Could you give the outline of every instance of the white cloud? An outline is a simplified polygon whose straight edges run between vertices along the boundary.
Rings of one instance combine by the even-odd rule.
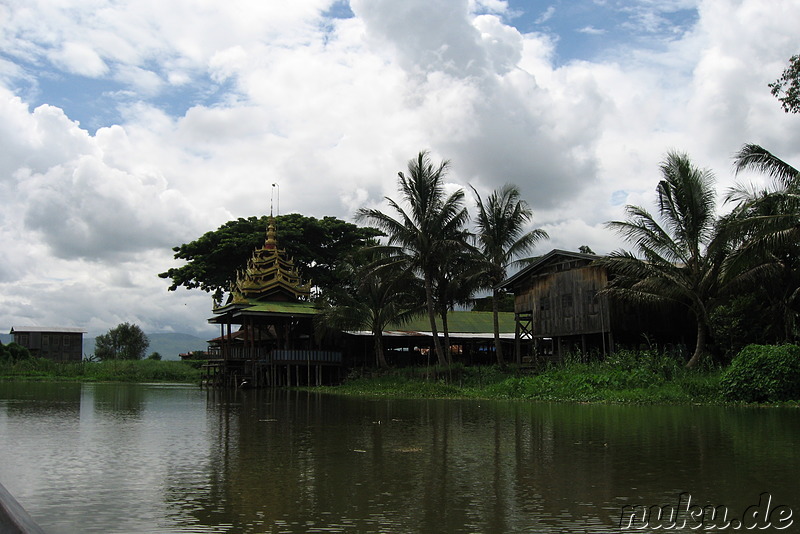
[[[65,42],[59,50],[53,52],[50,57],[55,64],[67,72],[89,77],[100,77],[108,72],[108,67],[99,54],[89,46],[83,43],[69,42]]]
[[[552,18],[556,11],[556,7],[551,5],[547,7],[547,8],[536,20],[536,24],[542,24],[546,22]]]
[[[602,35],[608,32],[607,30],[596,28],[593,26],[586,26],[576,30],[578,33],[582,33],[592,35]]]
[[[723,188],[732,183],[730,156],[743,142],[760,142],[790,161],[800,161],[800,118],[784,114],[765,85],[777,77],[796,48],[795,20],[800,20],[800,6],[791,0],[706,0],[699,3],[698,23],[659,48],[640,49],[631,43],[604,54],[604,62],[571,61],[557,68],[553,59],[566,35],[521,33],[499,17],[511,17],[506,2],[352,0],[353,19],[324,20],[330,1],[312,0],[281,5],[241,0],[199,5],[189,0],[144,4],[97,2],[23,3],[1,12],[0,44],[6,55],[0,68],[0,192],[7,201],[0,215],[0,243],[9,258],[0,265],[0,325],[69,323],[101,333],[121,321],[139,322],[148,331],[207,329],[210,299],[200,291],[166,292],[167,282],[155,276],[173,265],[171,247],[190,240],[232,218],[267,212],[274,182],[280,184],[280,211],[349,218],[362,205],[381,206],[383,195],[396,197],[396,175],[419,150],[430,149],[434,159],[450,158],[452,186],[473,184],[483,193],[507,182],[516,182],[535,211],[535,225],[545,227],[553,238],[538,251],[587,245],[600,253],[619,247],[619,239],[603,227],[605,221],[622,218],[624,203],[651,206],[660,161],[668,149],[686,150],[699,166],[713,168]],[[117,84],[126,97],[115,100],[122,120],[90,134],[55,104],[31,106],[14,83],[31,85],[66,72]],[[693,2],[644,3],[654,17],[693,7]],[[197,91],[177,103],[177,91]]]

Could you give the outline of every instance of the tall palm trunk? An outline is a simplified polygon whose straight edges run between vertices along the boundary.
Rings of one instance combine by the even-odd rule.
[[[499,366],[504,367],[505,364],[500,337],[499,320],[499,297],[497,289],[493,289],[492,296],[493,329],[495,350],[497,362]]]
[[[694,353],[686,365],[686,368],[691,369],[695,367],[706,352],[706,326],[701,319],[697,316],[697,323],[696,344]]]
[[[378,330],[377,331],[373,330],[374,348],[375,353],[376,357],[376,362],[380,368],[385,369],[389,368],[385,355],[382,336],[382,331]]]
[[[445,367],[447,366],[447,360],[443,350],[441,341],[438,336],[438,332],[436,324],[436,312],[434,302],[432,284],[430,275],[427,272],[424,276],[424,281],[426,296],[426,301],[435,351],[439,364]]]
[[[441,311],[442,326],[443,338],[443,348],[445,352],[447,361],[449,365],[453,363],[452,354],[452,347],[450,341],[448,321],[447,315],[448,311],[446,305]]]

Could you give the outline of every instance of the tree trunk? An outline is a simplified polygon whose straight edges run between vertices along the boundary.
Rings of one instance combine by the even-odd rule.
[[[376,362],[381,369],[388,369],[389,367],[385,356],[381,331],[373,331],[374,345],[375,354],[376,358]]]
[[[492,294],[493,331],[494,335],[494,342],[497,362],[500,367],[505,367],[505,362],[500,339],[499,320],[499,310],[498,293],[496,289],[493,289]]]
[[[447,315],[447,310],[446,308],[441,311],[442,324],[443,340],[444,341],[443,348],[445,352],[448,365],[452,364],[452,356]]]
[[[436,326],[436,312],[434,308],[432,285],[430,276],[426,273],[424,279],[428,314],[430,322],[435,351],[439,364],[444,367],[447,367],[447,360],[444,354],[441,341],[438,336],[438,332]]]
[[[697,334],[696,345],[694,353],[686,365],[686,368],[691,369],[695,367],[706,352],[705,348],[706,346],[706,326],[698,317],[697,322]]]

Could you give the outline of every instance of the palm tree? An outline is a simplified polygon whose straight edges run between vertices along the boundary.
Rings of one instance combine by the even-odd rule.
[[[660,166],[662,178],[657,187],[660,222],[642,207],[627,205],[628,221],[611,221],[606,225],[617,232],[634,245],[641,257],[626,251],[615,252],[597,262],[607,267],[614,276],[606,291],[613,296],[636,303],[662,303],[666,301],[677,302],[689,308],[695,317],[697,327],[695,351],[686,366],[693,368],[706,352],[706,337],[709,326],[709,307],[718,289],[720,267],[727,251],[727,243],[724,232],[720,232],[715,212],[715,195],[712,172],[695,167],[685,154],[670,152]]]
[[[470,303],[477,286],[476,282],[479,278],[481,265],[476,261],[476,250],[466,242],[459,241],[455,243],[454,250],[443,250],[440,259],[441,263],[435,277],[435,300],[441,320],[443,340],[449,363],[452,363],[451,347],[449,333],[448,312],[460,304]]]
[[[727,218],[728,225],[740,235],[739,245],[726,263],[728,273],[738,273],[738,279],[750,284],[754,283],[765,288],[770,298],[772,307],[778,310],[783,320],[783,327],[779,337],[786,341],[791,340],[794,333],[800,297],[800,203],[800,171],[758,145],[747,144],[734,156],[734,167],[737,174],[744,170],[754,170],[762,173],[774,180],[771,188],[755,191],[739,186],[728,193],[727,200],[737,202],[737,206]]]
[[[526,202],[520,199],[520,193],[516,186],[508,184],[493,192],[484,203],[477,191],[472,188],[475,195],[478,212],[476,220],[477,230],[476,234],[483,267],[484,285],[492,289],[492,304],[494,339],[497,362],[501,366],[505,364],[500,341],[499,324],[499,291],[497,287],[506,277],[508,268],[518,256],[528,252],[540,241],[549,238],[548,234],[542,229],[525,230],[533,215]]]
[[[404,266],[408,270],[421,274],[424,283],[426,303],[438,363],[446,367],[448,361],[439,338],[436,324],[434,294],[435,277],[440,268],[441,252],[455,247],[458,242],[465,240],[466,232],[464,228],[469,215],[463,204],[464,192],[460,189],[446,196],[443,180],[449,166],[449,161],[442,161],[437,167],[432,163],[427,152],[423,151],[408,162],[408,175],[398,172],[398,186],[408,211],[389,197],[385,198],[399,217],[395,218],[376,209],[361,208],[357,213],[358,220],[367,220],[388,236],[388,245],[396,248],[395,262]]]
[[[322,311],[317,315],[317,321],[323,326],[339,330],[368,330],[372,333],[376,363],[381,368],[388,368],[382,334],[388,325],[402,324],[420,313],[419,299],[416,290],[418,280],[407,272],[381,266],[382,254],[379,248],[365,248],[355,253],[346,261],[339,265],[337,270],[342,280],[350,281],[325,293]]]

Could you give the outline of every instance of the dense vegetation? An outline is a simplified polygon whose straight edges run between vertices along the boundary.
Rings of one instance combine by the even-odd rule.
[[[0,360],[0,379],[9,380],[65,380],[88,381],[141,382],[167,382],[200,383],[200,370],[197,362],[169,361],[162,361],[150,359],[140,360],[111,360],[99,362],[86,361],[82,362],[58,362],[41,358],[30,358],[19,360]]]
[[[578,355],[533,371],[512,366],[494,366],[468,367],[459,365],[431,368],[411,368],[365,373],[356,373],[339,386],[322,388],[333,393],[362,396],[418,398],[467,398],[520,399],[548,401],[662,403],[723,402],[720,387],[721,371],[717,369],[687,370],[683,364],[684,356],[677,354],[665,354],[650,350],[639,352],[622,350],[603,361],[585,361]]]
[[[721,390],[726,399],[750,402],[769,402],[793,400],[800,400],[800,347],[793,345],[771,346],[749,345],[738,354],[722,377]]]
[[[193,241],[173,248],[175,258],[187,261],[186,265],[169,269],[157,276],[171,280],[169,290],[173,291],[182,286],[188,289],[197,288],[213,293],[217,299],[221,299],[223,292],[228,291],[235,280],[237,270],[243,267],[256,248],[263,246],[269,217],[263,216],[236,219],[228,222]],[[338,282],[336,267],[348,254],[364,245],[380,233],[371,228],[363,228],[334,217],[313,218],[293,213],[274,217],[280,245],[294,261],[303,278],[324,289],[335,286]]]

